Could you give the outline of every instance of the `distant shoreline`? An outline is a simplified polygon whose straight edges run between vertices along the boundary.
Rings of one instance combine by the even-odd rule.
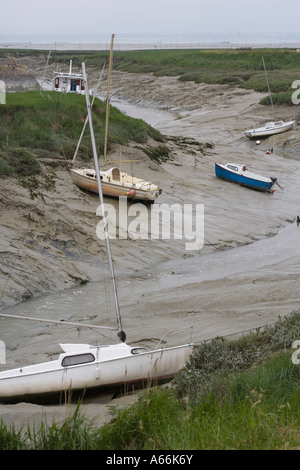
[[[144,50],[167,49],[261,49],[268,48],[277,49],[296,49],[300,48],[300,41],[286,42],[243,42],[237,41],[232,42],[228,41],[218,42],[178,42],[174,41],[164,42],[160,41],[146,42],[140,41],[132,42],[116,42],[113,49],[121,51],[132,50]],[[12,42],[0,40],[0,49],[19,49],[42,50],[55,50],[66,51],[70,50],[79,51],[98,51],[109,50],[110,46],[109,41],[94,43],[76,41],[68,42],[52,41],[54,42],[32,42],[28,41]]]

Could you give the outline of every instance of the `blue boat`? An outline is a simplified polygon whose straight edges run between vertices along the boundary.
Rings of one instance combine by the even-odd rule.
[[[273,177],[266,177],[258,175],[249,171],[245,165],[234,163],[220,164],[222,163],[215,163],[215,172],[217,177],[231,182],[237,183],[243,186],[256,190],[264,192],[274,192],[273,186],[276,182],[277,185],[277,178]]]

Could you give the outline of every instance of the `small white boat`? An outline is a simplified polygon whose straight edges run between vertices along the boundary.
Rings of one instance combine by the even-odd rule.
[[[100,173],[103,195],[113,197],[117,197],[126,196],[129,200],[148,201],[153,201],[163,192],[156,184],[131,176],[124,172],[121,172],[119,168],[113,167],[108,170],[101,170]],[[74,184],[80,188],[91,192],[98,193],[98,187],[95,169],[70,169],[71,177]]]
[[[76,93],[83,94],[85,93],[84,82],[82,73],[78,73],[72,72],[72,61],[71,59],[70,64],[69,72],[54,72],[53,83],[53,87],[54,91],[58,91],[64,93]]]
[[[128,385],[142,383],[156,382],[172,378],[179,368],[183,368],[191,353],[191,345],[186,345],[168,348],[160,348],[149,352],[143,348],[129,346],[125,342],[101,347],[85,344],[60,344],[64,352],[56,360],[18,368],[0,373],[0,401],[33,400],[42,398],[46,399],[63,391],[71,392],[110,387],[114,387],[124,384]]]
[[[258,128],[247,130],[245,131],[245,135],[249,138],[254,139],[268,136],[281,133],[286,132],[292,129],[295,123],[295,121],[293,120],[285,122],[281,120],[279,121],[275,121],[266,123],[265,126],[260,127]]]
[[[44,399],[48,396],[62,392],[68,392],[72,393],[76,391],[84,392],[86,390],[118,386],[122,384],[133,384],[141,382],[154,382],[173,377],[176,372],[184,366],[192,352],[192,343],[188,342],[178,346],[166,347],[159,344],[164,344],[166,333],[155,349],[148,351],[135,345],[131,346],[125,343],[126,335],[123,331],[109,241],[108,227],[103,198],[102,187],[93,128],[90,102],[88,94],[88,86],[85,73],[85,64],[82,63],[83,71],[86,88],[86,102],[88,113],[95,168],[103,225],[110,277],[116,314],[118,337],[122,343],[105,346],[95,346],[87,344],[61,344],[63,352],[57,360],[12,369],[0,372],[0,401],[14,401],[27,400],[34,401]],[[42,319],[20,317],[28,320],[43,321],[47,323],[70,323]],[[78,327],[101,328],[109,328],[92,325],[81,325],[79,322]],[[0,313],[0,317],[12,317],[17,320],[16,316]]]
[[[267,122],[264,126],[244,131],[246,136],[251,139],[265,137],[281,133],[286,132],[292,129],[296,121],[292,120],[285,122],[281,120],[275,120],[271,122]],[[266,80],[270,98],[273,114],[275,117],[273,101],[267,73],[265,65],[264,58],[262,57],[263,66],[265,73]]]

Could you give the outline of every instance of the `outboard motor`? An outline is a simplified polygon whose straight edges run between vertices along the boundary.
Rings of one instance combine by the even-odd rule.
[[[282,186],[278,183],[277,178],[278,177],[271,177],[271,179],[273,182],[273,183],[278,185],[280,189],[284,190],[283,189]]]

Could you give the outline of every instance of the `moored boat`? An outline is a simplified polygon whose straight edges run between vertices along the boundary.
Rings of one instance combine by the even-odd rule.
[[[112,35],[111,41],[109,66],[106,105],[106,116],[104,142],[104,169],[100,172],[102,187],[102,192],[104,196],[117,197],[125,196],[132,200],[145,201],[149,201],[153,202],[162,192],[158,185],[140,178],[135,177],[123,172],[117,167],[106,168],[107,158],[107,148],[110,98],[110,87],[112,60],[114,36]],[[82,189],[96,193],[98,193],[98,187],[95,169],[83,168],[75,168],[70,170],[73,183]],[[84,124],[82,133],[79,140],[72,162],[74,164],[77,153],[88,119],[88,117]],[[129,160],[125,163],[131,163],[135,161]],[[94,101],[94,97],[91,106],[92,108]],[[109,162],[113,164],[118,162]]]
[[[263,56],[262,58],[263,66],[265,73],[266,80],[269,93],[270,100],[274,117],[274,121],[268,122],[263,126],[245,131],[246,136],[251,139],[265,137],[286,132],[292,129],[296,121],[292,120],[285,122],[281,120],[276,120],[275,115],[273,102],[267,72]]]
[[[0,372],[0,401],[6,402],[22,400],[37,401],[51,397],[63,391],[73,392],[119,386],[123,384],[137,384],[152,381],[158,382],[171,378],[178,370],[184,366],[191,353],[191,346],[187,344],[168,348],[160,348],[151,351],[124,343],[118,343],[113,345],[95,346],[87,344],[60,344],[63,351],[56,360],[12,369],[8,371]]]
[[[72,61],[71,59],[70,64],[69,72],[57,72],[59,71],[54,72],[53,83],[53,87],[54,91],[58,91],[64,93],[76,93],[83,94],[85,93],[83,76],[81,72],[76,73],[72,71]]]
[[[243,186],[256,190],[264,192],[272,192],[273,185],[277,182],[277,178],[273,177],[265,177],[254,173],[249,171],[246,166],[241,164],[235,163],[229,163],[225,164],[219,163],[215,163],[215,173],[218,178],[232,182],[237,183]]]
[[[285,122],[281,120],[274,122],[276,121],[266,123],[265,126],[259,127],[254,129],[250,129],[245,131],[245,134],[248,138],[252,139],[264,137],[268,137],[268,136],[286,132],[292,129],[295,123],[295,121],[293,120]]]
[[[163,191],[155,184],[132,176],[120,171],[118,167],[113,167],[108,170],[101,170],[100,173],[103,195],[113,197],[118,197],[125,196],[129,199],[143,201],[154,201]],[[98,188],[95,169],[70,169],[71,177],[74,184],[80,188],[91,192],[98,193]]]

